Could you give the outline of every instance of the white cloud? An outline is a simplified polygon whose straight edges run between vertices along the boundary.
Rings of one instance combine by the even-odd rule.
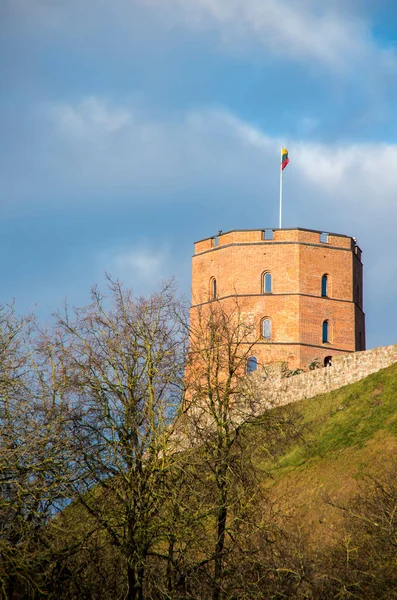
[[[375,205],[382,210],[395,206],[394,194],[397,187],[397,171],[395,167],[397,163],[397,145],[385,144],[385,143],[329,145],[323,144],[301,143],[296,145],[296,161],[297,167],[309,183],[314,185],[325,193],[332,195],[350,203],[363,205],[368,204]]]
[[[130,275],[136,276],[140,279],[147,280],[158,279],[163,270],[166,258],[166,251],[159,251],[155,252],[147,248],[135,248],[133,249],[116,255],[113,260],[116,269],[125,271],[130,273]]]
[[[165,244],[153,249],[148,241],[140,239],[132,247],[111,247],[95,257],[95,269],[98,279],[102,281],[104,273],[108,273],[112,279],[117,279],[130,288],[137,294],[144,295],[155,292],[163,282],[172,279],[179,267],[178,262],[171,254],[170,249]]]
[[[249,157],[251,153],[253,169],[263,151],[272,151],[273,141],[254,128],[226,112],[214,110],[197,110],[175,115],[171,118],[159,119],[133,106],[114,106],[102,99],[92,97],[76,103],[53,105],[48,112],[52,130],[51,137],[53,145],[50,159],[53,172],[58,170],[61,176],[67,180],[66,185],[104,186],[137,184],[147,189],[180,189],[203,180],[213,181],[228,177],[231,183],[242,175],[241,164],[249,167]],[[73,173],[72,180],[66,175]]]
[[[100,131],[112,133],[121,130],[130,124],[133,117],[130,111],[124,108],[113,108],[103,101],[95,97],[88,97],[83,100],[74,106],[68,103],[55,105],[50,113],[60,132],[66,136],[82,138],[92,135],[96,131]]]
[[[122,37],[128,29],[131,33],[131,48],[135,48],[134,39],[142,35],[142,30],[148,31],[149,37],[142,37],[143,44],[156,45],[160,27],[174,38],[179,35],[172,26],[176,24],[194,31],[215,31],[225,49],[234,53],[248,52],[250,57],[257,61],[258,52],[284,57],[293,61],[316,61],[322,65],[349,71],[357,60],[364,60],[368,67],[368,60],[376,56],[377,63],[386,69],[395,64],[395,51],[379,49],[370,31],[369,13],[360,8],[360,2],[308,0],[114,0],[110,3],[103,0],[65,0],[55,3],[50,0],[5,0],[7,17],[11,23],[22,23],[28,28],[33,24],[44,31],[54,31],[59,35],[66,34],[81,41],[94,35],[94,39],[103,34],[104,28],[111,26]],[[150,35],[155,30],[156,36]]]
[[[220,33],[225,44],[239,49],[248,43],[255,42],[272,53],[294,60],[314,59],[324,64],[340,68],[365,55],[372,44],[365,21],[352,13],[342,9],[335,3],[324,3],[312,0],[167,0],[142,0],[165,10],[168,6],[173,18],[183,17],[188,27],[205,29],[216,28]]]
[[[397,145],[380,143],[354,144],[323,144],[282,139],[272,136],[226,111],[202,109],[175,114],[170,118],[159,119],[131,105],[120,106],[112,105],[101,98],[91,97],[75,104],[64,104],[53,106],[50,111],[52,125],[55,130],[55,144],[50,155],[56,159],[64,177],[69,180],[67,171],[74,174],[68,185],[79,186],[139,186],[140,192],[148,191],[160,201],[162,192],[212,185],[243,190],[248,193],[276,182],[280,147],[285,144],[289,147],[291,161],[286,178],[293,181],[296,188],[302,187],[311,194],[320,192],[325,199],[333,196],[333,206],[372,206],[376,196],[378,211],[395,206],[394,192],[397,187]]]

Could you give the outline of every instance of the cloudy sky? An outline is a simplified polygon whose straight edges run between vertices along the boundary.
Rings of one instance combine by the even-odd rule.
[[[284,176],[284,228],[297,226],[355,235],[363,251],[368,347],[397,343],[397,321],[394,317],[397,293],[397,6],[396,0],[0,0],[0,192],[1,302],[15,298],[20,311],[35,307],[44,318],[63,303],[64,298],[76,306],[88,302],[91,285],[103,282],[105,270],[141,294],[155,290],[161,281],[175,274],[183,292],[190,293],[190,263],[194,240],[207,237],[222,229],[278,227],[279,150],[282,144],[288,147],[291,161]]]

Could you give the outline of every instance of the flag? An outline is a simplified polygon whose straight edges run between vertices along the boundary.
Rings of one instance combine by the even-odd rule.
[[[281,170],[285,170],[283,169],[288,165],[289,161],[288,154],[288,150],[284,148],[282,148],[281,155]]]

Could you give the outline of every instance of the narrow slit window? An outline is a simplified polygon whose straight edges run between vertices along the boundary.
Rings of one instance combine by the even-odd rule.
[[[262,322],[262,336],[263,338],[268,340],[271,339],[271,321],[269,318],[265,318]]]
[[[247,365],[246,370],[247,374],[251,373],[256,371],[258,367],[257,358],[254,356],[250,356],[247,361]]]
[[[322,277],[321,288],[321,293],[322,297],[327,297],[328,295],[328,278],[326,274],[325,273]]]
[[[328,321],[324,321],[322,325],[322,342],[324,343],[328,343],[329,341],[329,323]]]

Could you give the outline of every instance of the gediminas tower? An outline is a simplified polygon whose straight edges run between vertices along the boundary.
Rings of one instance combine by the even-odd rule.
[[[365,316],[363,310],[363,268],[361,260],[361,251],[354,238],[344,235],[299,228],[294,229],[234,230],[195,242],[192,264],[192,318],[197,308],[214,301],[225,303],[237,299],[257,330],[256,340],[248,366],[248,370],[255,370],[257,366],[277,362],[287,362],[290,369],[305,368],[316,358],[323,365],[333,356],[365,349]]]

